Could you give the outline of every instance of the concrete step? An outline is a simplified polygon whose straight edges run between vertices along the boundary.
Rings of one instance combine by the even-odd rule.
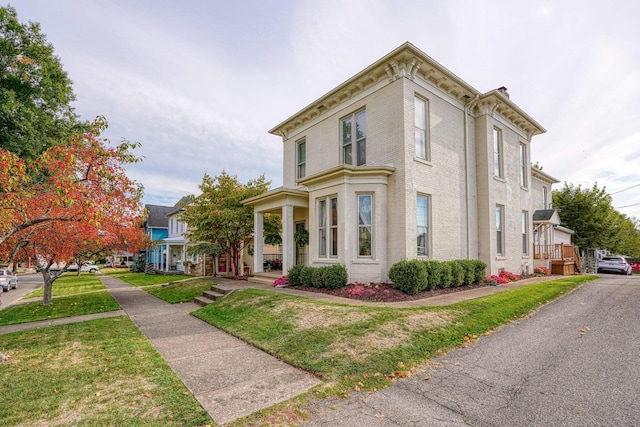
[[[193,302],[201,306],[205,306],[209,304],[230,294],[236,290],[234,289],[223,289],[216,286],[212,285],[210,291],[204,291],[202,295],[198,297],[194,298]]]
[[[249,276],[248,281],[252,283],[261,284],[272,285],[275,280],[280,276],[275,277],[261,276]]]

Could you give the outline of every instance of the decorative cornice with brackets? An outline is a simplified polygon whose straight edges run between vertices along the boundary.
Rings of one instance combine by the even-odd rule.
[[[330,111],[351,100],[373,86],[392,83],[401,78],[406,78],[412,81],[419,79],[437,88],[462,104],[474,105],[470,110],[473,115],[487,113],[493,115],[496,111],[522,129],[529,137],[546,131],[542,127],[507,98],[495,90],[484,94],[480,92],[410,43],[406,42],[390,53],[331,91],[270,130],[269,133],[280,136],[285,140],[299,128],[325,115]]]

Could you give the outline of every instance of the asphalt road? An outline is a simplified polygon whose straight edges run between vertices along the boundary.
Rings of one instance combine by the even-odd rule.
[[[0,300],[2,303],[0,309],[5,308],[16,302],[23,296],[35,289],[39,288],[43,286],[43,279],[41,273],[36,274],[20,275],[18,277],[18,287],[7,292],[0,293]]]
[[[425,371],[411,378],[399,380],[394,386],[374,394],[354,393],[348,400],[326,399],[314,403],[309,407],[313,415],[307,426],[634,426],[640,426],[640,278],[610,275],[586,284],[570,294],[543,307],[530,317],[505,326],[473,343],[432,361]]]

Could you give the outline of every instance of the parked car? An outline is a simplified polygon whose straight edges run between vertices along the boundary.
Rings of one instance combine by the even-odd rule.
[[[95,273],[99,271],[99,267],[97,265],[88,263],[83,263],[80,269],[81,272],[86,272]],[[78,265],[76,264],[72,264],[68,266],[67,271],[77,271],[78,269]]]
[[[625,258],[617,256],[619,257],[605,257],[598,262],[597,269],[597,273],[613,273],[631,275],[632,273],[632,269],[631,265],[627,262]]]
[[[7,292],[11,289],[17,289],[18,279],[17,275],[12,272],[11,270],[7,269],[2,269],[0,272],[0,286],[4,290],[2,291]]]

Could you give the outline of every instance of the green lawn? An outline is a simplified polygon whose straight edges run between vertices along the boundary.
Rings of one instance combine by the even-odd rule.
[[[135,273],[125,270],[117,270],[107,273],[111,276],[116,277],[134,286],[140,287],[174,282],[185,279],[194,278],[191,276],[182,274],[168,275],[155,274]]]
[[[148,341],[127,317],[122,316],[73,324],[50,327],[29,331],[0,335],[0,349],[10,360],[0,364],[0,394],[3,402],[0,406],[0,425],[119,426],[193,426],[214,425],[212,420]]]
[[[62,296],[90,292],[98,290],[104,290],[105,287],[96,275],[91,273],[81,273],[79,277],[76,272],[66,272],[55,281],[54,282],[52,288],[52,296]],[[39,288],[26,295],[25,298],[38,297],[43,297],[43,288]]]
[[[525,316],[543,304],[558,297],[595,278],[595,276],[575,276],[530,285],[489,296],[448,306],[405,309],[340,305],[293,297],[268,291],[250,290],[240,291],[193,313],[198,317],[272,354],[288,363],[314,373],[336,386],[327,393],[347,394],[350,389],[370,390],[388,385],[393,378],[411,374],[415,366],[491,331],[501,325]]]
[[[106,290],[82,294],[62,296],[53,298],[53,303],[49,306],[43,306],[41,301],[12,306],[0,310],[0,326],[44,320],[111,311],[120,310],[120,307],[114,299],[110,296]],[[54,282],[54,291],[57,282]]]
[[[191,280],[178,282],[167,285],[148,286],[144,288],[145,291],[162,299],[170,303],[177,303],[190,301],[199,296],[205,291],[210,289],[215,282],[212,278],[198,278]]]

